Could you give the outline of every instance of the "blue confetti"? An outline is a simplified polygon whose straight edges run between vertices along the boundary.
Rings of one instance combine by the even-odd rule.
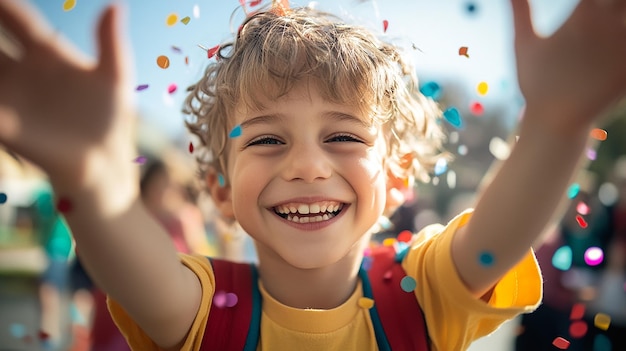
[[[400,280],[400,285],[403,291],[407,292],[411,292],[415,289],[417,284],[416,283],[415,279],[409,276],[406,276]]]
[[[6,194],[4,193],[0,193],[0,204],[2,204],[6,203],[8,198]]]
[[[430,98],[436,101],[441,97],[441,88],[438,83],[432,81],[426,83],[420,88],[420,92],[425,96]]]
[[[220,187],[224,187],[225,185],[225,181],[224,176],[220,173],[219,172],[217,176],[218,180],[218,183]]]
[[[575,183],[571,185],[567,191],[567,194],[568,198],[572,199],[576,197],[578,194],[580,190],[580,185],[577,183]]]
[[[448,164],[446,159],[444,158],[439,158],[436,162],[436,163],[433,170],[436,176],[438,176],[446,172],[448,167]]]
[[[481,252],[479,256],[479,261],[481,265],[486,266],[492,266],[495,260],[494,256],[491,253],[487,252]]]
[[[19,339],[24,337],[26,334],[26,328],[23,324],[17,323],[12,323],[9,327],[10,332],[12,336]]]
[[[612,349],[612,344],[610,339],[606,336],[602,334],[597,334],[594,339],[593,344],[593,351],[611,351]]]
[[[448,122],[455,127],[459,129],[462,128],[462,121],[460,113],[456,108],[452,107],[444,111],[443,115],[446,121]]]
[[[363,259],[361,266],[363,270],[368,271],[370,270],[372,265],[373,259],[371,256],[365,256]]]
[[[235,138],[241,136],[242,132],[242,130],[241,125],[237,125],[230,131],[229,136],[231,138]]]

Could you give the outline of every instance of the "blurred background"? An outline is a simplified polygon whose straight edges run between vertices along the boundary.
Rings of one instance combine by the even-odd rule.
[[[438,101],[444,109],[454,109],[461,117],[461,125],[444,124],[449,133],[447,148],[456,156],[453,163],[439,165],[430,183],[418,185],[417,196],[391,216],[388,229],[376,239],[392,238],[403,230],[416,231],[431,223],[445,222],[471,203],[491,166],[507,157],[523,98],[519,95],[515,69],[511,10],[508,0],[334,0],[291,1],[292,6],[307,5],[337,13],[349,21],[364,24],[403,48],[413,60],[423,93]],[[250,240],[240,229],[218,219],[209,200],[199,191],[189,146],[196,142],[185,130],[181,110],[186,88],[199,79],[209,59],[206,51],[228,39],[254,5],[250,1],[243,9],[238,0],[157,0],[148,2],[119,0],[126,5],[127,19],[125,27],[135,70],[135,95],[140,126],[137,139],[141,154],[134,162],[141,168],[143,200],[170,233],[179,250],[228,257],[235,260],[256,260]],[[625,350],[626,290],[624,275],[626,244],[626,107],[622,104],[609,113],[600,127],[607,137],[594,139],[586,153],[587,162],[570,189],[570,208],[535,246],[545,278],[545,303],[536,313],[511,321],[495,333],[476,342],[470,350],[556,350],[555,339],[561,336],[568,344],[568,350]],[[102,294],[93,286],[77,261],[71,236],[62,217],[55,212],[52,190],[41,172],[25,161],[0,149],[0,350],[124,350],[107,315]],[[106,0],[31,0],[56,31],[89,55],[95,55],[94,27]],[[539,33],[547,36],[559,26],[578,2],[574,0],[535,0],[531,1],[534,23]]]

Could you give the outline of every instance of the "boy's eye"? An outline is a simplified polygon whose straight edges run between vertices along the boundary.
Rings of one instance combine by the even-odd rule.
[[[263,137],[258,137],[250,141],[246,146],[263,145],[279,145],[283,144],[282,141],[281,141],[276,138],[268,136],[261,136]]]
[[[333,136],[326,141],[329,142],[363,142],[363,141],[356,137],[352,135],[348,134],[339,134]]]

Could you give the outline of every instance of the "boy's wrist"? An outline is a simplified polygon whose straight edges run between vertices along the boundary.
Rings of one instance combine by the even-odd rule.
[[[561,142],[571,143],[577,140],[587,140],[592,126],[591,121],[582,123],[581,120],[586,120],[567,111],[567,109],[557,108],[550,108],[527,105],[522,112],[522,117],[519,126],[519,136],[530,137],[534,139],[540,139],[544,138],[549,139],[553,142]]]

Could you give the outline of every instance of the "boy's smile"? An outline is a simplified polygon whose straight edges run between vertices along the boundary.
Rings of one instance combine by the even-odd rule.
[[[239,107],[235,114],[236,124],[241,124],[243,135],[230,141],[228,168],[231,201],[235,218],[256,241],[257,245],[264,246],[292,265],[301,268],[319,268],[335,263],[355,248],[355,244],[374,226],[383,211],[385,203],[386,179],[383,163],[384,145],[378,126],[374,125],[355,108],[326,101],[319,95],[315,84],[297,84],[287,95],[276,100],[262,99],[263,110],[256,111]]]

